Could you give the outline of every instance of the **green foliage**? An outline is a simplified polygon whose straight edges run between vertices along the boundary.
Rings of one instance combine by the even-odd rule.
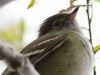
[[[25,31],[25,25],[23,20],[22,19],[19,26],[20,30],[19,28],[20,32],[20,40],[22,41],[23,40],[23,36]]]
[[[100,0],[92,0],[90,1],[100,2]]]
[[[4,40],[5,41],[12,43],[18,42],[22,42],[23,41],[23,37],[25,29],[25,25],[23,20],[21,20],[19,25],[10,25],[10,27],[6,28],[8,29],[2,30],[0,32],[0,38]]]
[[[99,51],[100,49],[100,45],[99,45],[95,47],[94,46],[94,51],[95,53]]]
[[[31,0],[30,4],[29,4],[28,8],[30,8],[35,4],[35,0]]]

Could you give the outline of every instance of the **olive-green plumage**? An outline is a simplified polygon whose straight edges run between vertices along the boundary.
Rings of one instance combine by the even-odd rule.
[[[37,64],[36,68],[40,73],[42,75],[93,75],[93,61],[92,48],[89,48],[89,46],[91,46],[89,42],[83,38],[84,37],[76,32],[71,31],[67,31],[69,35],[70,32],[69,39],[68,36],[66,36],[67,40],[53,52],[51,53],[53,54],[51,54],[42,61]]]
[[[58,14],[53,16],[49,18],[44,22],[40,28],[39,33],[39,37],[34,41],[24,48],[21,53],[25,54],[29,57],[31,61],[34,65],[36,69],[40,74],[41,75],[93,75],[94,61],[94,55],[91,44],[90,43],[83,35],[81,31],[81,29],[76,22],[75,19],[76,14],[78,10],[78,8],[77,7],[74,11],[68,14],[64,13],[62,14]],[[8,70],[10,69],[6,69],[4,73],[1,75],[20,75],[16,72],[13,72],[13,73]]]

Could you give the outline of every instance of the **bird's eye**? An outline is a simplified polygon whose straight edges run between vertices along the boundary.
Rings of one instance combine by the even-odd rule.
[[[60,26],[61,24],[61,22],[59,21],[55,21],[53,24],[54,29],[55,28]]]

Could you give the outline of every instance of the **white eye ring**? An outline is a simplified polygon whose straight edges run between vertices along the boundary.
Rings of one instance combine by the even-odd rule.
[[[60,26],[61,24],[61,22],[59,21],[55,21],[53,24],[53,28],[56,28]]]

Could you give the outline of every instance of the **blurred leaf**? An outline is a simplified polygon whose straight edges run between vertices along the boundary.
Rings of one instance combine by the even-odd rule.
[[[31,0],[30,5],[29,3],[28,9],[32,7],[35,3],[35,0]]]
[[[16,25],[10,25],[7,29],[3,30],[0,31],[0,38],[8,42],[13,43],[18,42],[22,42],[23,41],[23,37],[25,29],[25,25],[23,19],[22,21],[21,19],[20,24]]]
[[[92,0],[90,1],[100,2],[100,0]]]
[[[99,45],[95,47],[94,48],[94,53],[98,52],[100,49],[100,45]]]
[[[11,38],[10,40],[9,37],[7,33],[5,32],[0,32],[0,36],[1,34],[0,38],[1,36],[4,40],[5,38],[5,41],[11,42]]]
[[[85,27],[81,27],[81,28],[86,30],[89,31],[89,29]]]
[[[20,29],[20,40],[24,39],[23,38],[24,33],[25,29],[25,25],[24,20],[21,20],[20,23],[20,27],[19,25]]]

